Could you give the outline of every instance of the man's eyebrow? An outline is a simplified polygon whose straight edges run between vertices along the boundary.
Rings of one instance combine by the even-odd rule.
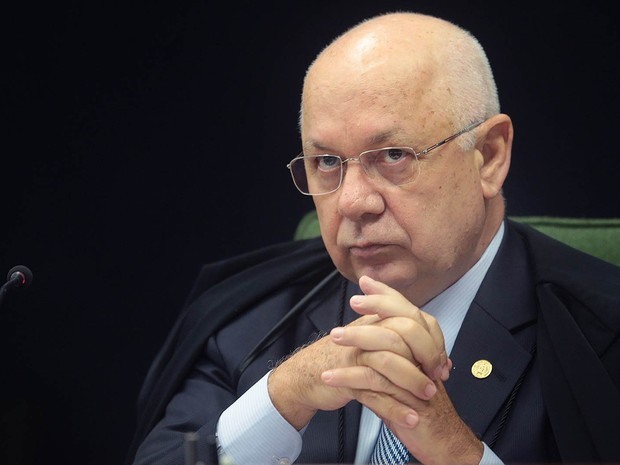
[[[310,152],[314,151],[322,153],[328,153],[329,151],[328,147],[323,145],[320,143],[315,141],[309,140],[309,141],[305,142],[302,147],[304,152]]]
[[[393,141],[396,136],[401,134],[399,130],[391,130],[378,133],[369,138],[369,145],[375,147],[379,145],[384,145],[388,141]]]
[[[387,141],[394,140],[395,137],[400,136],[401,132],[400,130],[389,130],[372,135],[367,138],[367,141],[364,145],[369,149],[376,148],[380,148],[380,146],[385,144]],[[324,145],[318,141],[310,140],[303,144],[303,148],[304,152],[309,151],[307,152],[315,151],[322,154],[330,154],[334,152],[328,145]]]

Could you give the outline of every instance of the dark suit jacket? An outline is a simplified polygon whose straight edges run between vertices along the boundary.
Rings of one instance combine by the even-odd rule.
[[[461,417],[506,462],[518,463],[551,462],[620,462],[620,269],[568,247],[528,227],[508,221],[503,243],[467,314],[451,354],[454,368],[446,387]],[[357,289],[334,271],[320,239],[282,244],[205,267],[186,308],[154,362],[141,391],[138,406],[138,427],[128,458],[131,463],[139,446],[136,463],[184,464],[183,431],[197,431],[201,438],[197,458],[208,463],[218,463],[213,439],[218,415],[269,370],[274,362],[334,326],[356,317],[345,302]],[[361,406],[353,401],[339,412],[319,412],[306,430],[302,452],[296,463],[351,463],[354,459]],[[494,365],[490,376],[481,380],[470,373],[473,363],[483,358]]]

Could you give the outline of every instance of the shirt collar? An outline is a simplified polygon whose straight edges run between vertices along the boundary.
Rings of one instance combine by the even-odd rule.
[[[436,318],[443,332],[447,351],[450,354],[459,330],[467,312],[500,246],[504,233],[504,223],[502,222],[492,241],[480,258],[458,281],[420,308]]]

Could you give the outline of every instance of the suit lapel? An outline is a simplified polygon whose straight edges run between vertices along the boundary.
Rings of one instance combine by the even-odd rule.
[[[446,388],[455,407],[461,417],[479,437],[483,437],[520,379],[532,357],[531,353],[523,348],[508,331],[477,305],[473,303],[457,337],[452,353],[453,369],[450,377],[446,384]],[[481,369],[474,369],[476,363]],[[489,367],[491,371],[487,374]]]
[[[446,388],[459,414],[479,437],[493,435],[495,428],[489,429],[493,421],[503,409],[512,392],[518,388],[520,378],[524,375],[533,356],[535,341],[536,304],[524,244],[511,228],[507,227],[502,244],[463,322],[451,354],[453,369],[450,378],[446,383]],[[488,374],[472,373],[472,367],[479,361],[492,371]]]

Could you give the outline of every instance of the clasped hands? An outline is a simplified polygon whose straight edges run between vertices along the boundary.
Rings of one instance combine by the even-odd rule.
[[[335,410],[355,399],[378,415],[421,463],[479,463],[483,449],[481,443],[457,414],[443,386],[450,374],[451,362],[447,355],[442,331],[434,318],[420,310],[397,291],[380,282],[365,276],[360,278],[359,285],[364,294],[353,296],[350,301],[351,308],[362,316],[346,326],[335,328],[329,334],[315,342],[298,350],[274,369],[269,378],[269,392],[274,405],[286,420],[298,429],[303,428],[318,410]]]

